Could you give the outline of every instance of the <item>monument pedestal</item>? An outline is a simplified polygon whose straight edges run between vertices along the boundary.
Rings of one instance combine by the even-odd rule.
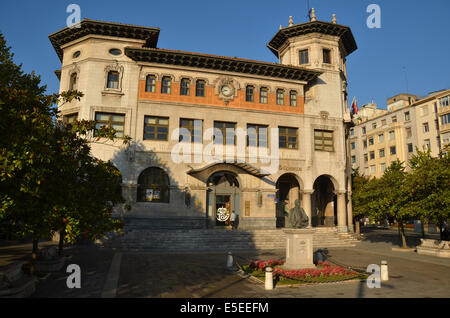
[[[286,235],[287,240],[286,251],[286,261],[283,267],[287,269],[298,269],[315,268],[313,261],[313,238],[314,230],[308,229],[285,229],[284,232]]]

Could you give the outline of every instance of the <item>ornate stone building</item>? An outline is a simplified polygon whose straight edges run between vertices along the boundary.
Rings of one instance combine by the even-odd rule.
[[[348,132],[351,125],[346,88],[347,84],[346,57],[358,48],[349,27],[332,22],[317,21],[314,15],[311,21],[294,25],[291,18],[289,26],[279,30],[267,45],[280,61],[276,63],[157,48],[160,29],[83,19],[79,28],[65,28],[49,36],[63,67],[56,72],[60,79],[60,91],[76,89],[84,93],[83,99],[59,107],[64,120],[85,119],[97,121],[97,126],[110,125],[121,134],[130,136],[133,140],[131,145],[101,140],[92,144],[93,154],[99,158],[112,161],[123,175],[122,189],[132,211],[120,211],[128,221],[144,225],[150,222],[160,222],[166,226],[173,224],[189,228],[226,228],[228,215],[233,211],[239,216],[239,229],[274,229],[285,225],[283,212],[293,207],[298,198],[309,217],[311,226],[336,226],[341,233],[352,229],[351,192]],[[222,163],[205,155],[210,149],[217,156],[222,150],[226,155]],[[238,134],[239,129],[246,134],[243,138]],[[173,153],[184,153],[181,159]],[[211,131],[224,133],[212,136]]]

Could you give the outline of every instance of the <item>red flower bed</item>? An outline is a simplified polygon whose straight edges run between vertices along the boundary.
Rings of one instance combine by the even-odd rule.
[[[266,261],[251,261],[248,266],[250,270],[263,272],[265,269],[265,267],[274,267],[273,274],[275,278],[283,277],[293,279],[306,279],[320,277],[348,276],[356,276],[359,274],[352,270],[345,267],[331,265],[330,263],[326,262],[318,262],[317,268],[309,269],[293,270],[289,270],[281,268],[280,265],[282,265],[286,262],[282,260],[270,260]]]

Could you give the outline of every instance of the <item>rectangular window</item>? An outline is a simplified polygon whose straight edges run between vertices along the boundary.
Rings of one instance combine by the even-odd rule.
[[[397,122],[397,118],[398,117],[394,116],[392,118],[392,123],[396,123]]]
[[[124,114],[106,113],[102,113],[98,112],[100,113],[95,113],[95,118],[96,124],[94,134],[94,136],[98,136],[98,130],[102,128],[101,127],[105,126],[115,130],[116,132],[116,137],[120,138],[124,136],[124,130],[125,116]]]
[[[283,127],[279,127],[279,147],[285,149],[297,149],[298,147],[297,141],[298,139],[298,129],[296,128]]]
[[[297,92],[295,91],[291,91],[290,94],[290,106],[295,107],[297,106]]]
[[[450,123],[450,113],[448,114],[446,114],[441,117],[441,121],[442,125],[446,125]]]
[[[376,152],[372,151],[368,154],[370,155],[370,160],[374,160],[375,158],[375,153]]]
[[[236,123],[228,122],[214,122],[214,144],[220,144],[235,145],[236,143],[236,138],[235,133]]]
[[[365,135],[366,133],[366,127],[362,127],[362,134]]]
[[[196,96],[199,97],[205,97],[205,81],[203,80],[197,80],[196,85]]]
[[[377,127],[377,123],[373,123],[372,125],[372,129],[376,129]]]
[[[254,102],[254,87],[252,86],[247,86],[246,89],[246,102]]]
[[[300,60],[300,64],[308,64],[309,62],[309,57],[308,50],[303,50],[299,51]]]
[[[268,102],[268,92],[267,88],[261,88],[260,91],[260,103],[265,104],[269,103]]]
[[[247,146],[254,147],[260,147],[267,148],[268,142],[268,126],[260,125],[248,124],[247,127]]]
[[[383,126],[386,126],[387,122],[386,124],[386,119],[383,119],[381,122],[382,127]]]
[[[423,129],[424,133],[430,132],[429,131],[429,124],[428,123],[424,123],[423,125]]]
[[[351,142],[351,149],[354,150],[355,148],[355,142]]]
[[[414,144],[410,143],[408,145],[408,152],[411,153],[412,153],[414,149],[413,150],[413,145]]]
[[[354,130],[352,127],[350,130],[350,135],[353,136],[354,134]]]
[[[431,146],[430,139],[426,139],[425,138],[424,143],[426,150],[430,150],[431,148]]]
[[[315,150],[326,151],[330,151],[328,152],[334,151],[333,131],[319,130],[314,130]]]
[[[202,143],[202,124],[203,124],[202,120],[186,119],[181,118],[180,121],[180,142],[185,141],[193,143]]]
[[[380,167],[381,172],[385,173],[384,172],[386,169],[386,164],[384,163],[383,162],[380,166]]]
[[[63,117],[63,123],[66,125],[71,125],[76,121],[78,120],[78,113],[73,113],[75,114],[65,115]]]
[[[407,138],[411,138],[412,136],[412,129],[410,127],[406,127],[408,128],[405,128],[406,132],[406,136]]]
[[[182,79],[181,82],[180,91],[180,95],[187,96],[191,95],[190,94],[190,80],[188,79]]]
[[[405,119],[405,121],[410,121],[411,120],[410,117],[410,112],[406,112],[404,113]]]
[[[389,135],[390,140],[395,140],[395,131],[391,131],[390,130]]]
[[[370,138],[369,139],[369,145],[374,145],[374,138],[372,137]]]
[[[166,76],[162,78],[161,93],[166,94],[171,94],[171,78],[167,76]]]
[[[354,156],[351,156],[351,161],[352,163],[356,163],[356,156],[352,155]]]
[[[363,140],[363,148],[367,148],[367,140]]]
[[[384,134],[379,134],[378,136],[379,140],[379,144],[380,143],[384,142]]]
[[[371,174],[375,174],[376,172],[376,167],[377,166],[373,165],[369,168],[371,168]]]
[[[284,91],[280,89],[278,90],[277,91],[277,105],[284,105]]]
[[[120,88],[119,87],[119,72],[111,71],[108,74],[107,84],[107,88],[116,89]]]
[[[390,153],[391,155],[395,155],[396,153],[396,146],[391,146],[390,149]]]
[[[143,140],[152,140],[167,141],[168,139],[169,122],[169,118],[165,117],[145,116],[144,119],[144,135]]]
[[[331,64],[331,51],[328,49],[323,49],[323,63]]]
[[[439,99],[439,103],[440,107],[445,107],[450,105],[450,95],[440,98]]]
[[[384,149],[380,149],[379,152],[379,156],[380,158],[384,158],[385,156],[385,149],[383,148]]]
[[[150,92],[154,93],[156,90],[156,77],[152,75],[148,75],[146,78],[146,86],[145,90],[146,92]]]
[[[368,162],[368,154],[364,154],[364,161],[367,162]]]

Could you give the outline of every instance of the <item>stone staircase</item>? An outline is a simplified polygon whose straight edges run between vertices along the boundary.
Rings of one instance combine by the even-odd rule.
[[[226,251],[249,250],[274,250],[286,248],[286,238],[284,233],[281,229],[267,230],[241,230],[209,229],[170,230],[152,229],[135,229],[127,231],[124,235],[114,237],[102,242],[104,246],[113,247],[124,250],[149,251]],[[350,234],[344,233],[338,233],[335,228],[327,228],[315,228],[313,243],[314,248],[349,247],[354,246],[358,240]]]

